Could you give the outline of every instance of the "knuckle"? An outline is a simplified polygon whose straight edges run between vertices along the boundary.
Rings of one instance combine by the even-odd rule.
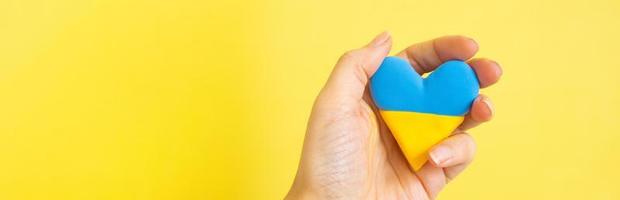
[[[351,50],[346,52],[338,59],[342,62],[357,62],[359,59],[361,52],[358,50]]]
[[[365,54],[365,50],[363,49],[354,49],[356,50],[351,50],[344,53],[340,58],[338,62],[338,66],[349,68],[350,68],[352,73],[354,73],[354,75],[362,84],[366,84],[368,77],[369,76],[365,70],[367,68],[366,63],[364,59],[366,59]]]

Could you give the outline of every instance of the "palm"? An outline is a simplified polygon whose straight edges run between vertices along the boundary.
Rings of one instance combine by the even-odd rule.
[[[366,169],[359,169],[367,171],[360,171],[361,174],[369,174],[365,179],[365,184],[370,187],[368,191],[375,191],[369,194],[364,198],[373,197],[379,197],[375,199],[429,199],[430,195],[425,188],[434,186],[428,185],[424,185],[420,178],[413,171],[409,170],[409,166],[397,143],[391,134],[385,123],[380,119],[380,115],[375,105],[366,93],[359,109],[362,110],[359,115],[351,119],[356,121],[355,123],[368,123],[367,130],[361,130],[359,132],[368,133],[368,137],[359,137],[360,140],[369,140],[359,142],[366,145],[368,155],[361,155],[369,158]]]

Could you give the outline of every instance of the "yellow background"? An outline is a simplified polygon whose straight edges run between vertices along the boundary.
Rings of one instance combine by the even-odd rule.
[[[200,0],[155,1],[151,0],[0,0],[0,199],[278,199],[285,195],[296,170],[307,118],[314,98],[341,52],[364,44],[381,31],[389,30],[394,38],[394,52],[416,42],[447,34],[463,34],[476,38],[481,46],[480,55],[498,60],[503,66],[504,76],[498,85],[481,91],[492,97],[496,105],[496,116],[493,122],[471,131],[479,145],[477,158],[469,169],[445,189],[439,199],[620,199],[620,16],[620,0],[521,0],[517,1],[407,0],[228,1]]]

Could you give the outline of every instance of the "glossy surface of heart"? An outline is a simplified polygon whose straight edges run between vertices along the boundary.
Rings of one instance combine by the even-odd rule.
[[[421,77],[408,62],[397,57],[387,57],[383,62],[378,70],[371,78],[370,87],[372,98],[380,110],[381,116],[391,131],[412,168],[417,171],[427,160],[426,156],[427,152],[432,146],[448,136],[463,121],[463,117],[469,110],[474,99],[478,96],[479,86],[477,78],[473,70],[463,61],[447,61],[440,66],[426,78]]]

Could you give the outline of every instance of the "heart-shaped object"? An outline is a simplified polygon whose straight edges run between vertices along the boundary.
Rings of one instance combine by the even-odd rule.
[[[370,81],[370,89],[373,100],[380,110],[380,114],[394,136],[411,167],[416,171],[422,167],[427,160],[426,154],[431,147],[448,136],[462,123],[464,116],[469,110],[474,99],[478,96],[479,88],[477,77],[471,67],[464,62],[455,60],[445,62],[425,78],[421,77],[406,60],[396,57],[386,57]]]

